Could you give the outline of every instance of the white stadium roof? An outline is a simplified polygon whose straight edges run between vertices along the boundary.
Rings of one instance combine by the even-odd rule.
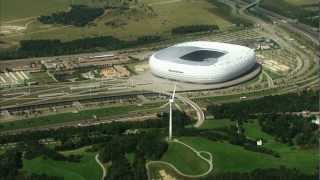
[[[231,44],[205,41],[196,41],[194,42],[188,42],[179,44],[160,50],[151,56],[149,62],[150,67],[153,74],[167,79],[171,79],[188,82],[199,83],[219,83],[233,79],[249,71],[256,63],[255,54],[254,50],[243,46]]]

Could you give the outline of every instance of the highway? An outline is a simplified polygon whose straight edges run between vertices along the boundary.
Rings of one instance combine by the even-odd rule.
[[[320,44],[319,41],[319,32],[315,31],[311,26],[298,22],[293,22],[293,20],[289,18],[282,16],[276,13],[265,9],[260,7],[261,6],[257,6],[260,2],[262,0],[257,0],[240,9],[240,12],[244,14],[245,14],[244,11],[254,7],[255,8],[259,11],[268,16],[273,20],[280,24],[286,28],[294,32],[298,33],[302,35],[308,39],[315,44],[318,45]]]

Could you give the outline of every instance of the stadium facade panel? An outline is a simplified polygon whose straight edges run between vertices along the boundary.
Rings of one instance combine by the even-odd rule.
[[[155,75],[163,78],[186,82],[207,84],[208,83],[220,83],[234,79],[244,74],[252,69],[257,62],[254,50],[243,46],[232,44],[204,41],[196,41],[192,42],[188,42],[179,44],[160,50],[152,55],[149,60],[149,65],[152,73]]]

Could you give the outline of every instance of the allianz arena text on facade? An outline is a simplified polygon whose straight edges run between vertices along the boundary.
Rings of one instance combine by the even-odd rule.
[[[254,50],[243,46],[231,44],[205,41],[197,41],[193,42],[188,42],[179,44],[160,50],[152,55],[149,60],[149,65],[153,74],[163,78],[186,82],[199,83],[222,83],[236,78],[250,71],[256,65],[256,58]]]

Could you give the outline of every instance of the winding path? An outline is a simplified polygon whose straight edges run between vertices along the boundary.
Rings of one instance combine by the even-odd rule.
[[[95,159],[96,161],[102,169],[103,173],[102,178],[101,176],[101,180],[104,180],[106,176],[106,170],[104,166],[99,159],[99,154],[96,154]]]
[[[163,164],[168,166],[176,171],[179,175],[190,178],[198,178],[203,177],[209,174],[213,169],[213,164],[212,162],[213,158],[211,153],[206,151],[198,151],[189,145],[184,143],[184,142],[178,140],[177,138],[170,142],[172,142],[181,144],[185,146],[191,150],[200,158],[209,164],[209,167],[207,171],[201,174],[196,175],[192,175],[184,173],[179,170],[172,164],[168,162],[164,161],[151,161],[147,163],[146,162],[146,167],[148,174],[148,179],[150,179],[150,170],[149,166],[153,164]],[[201,153],[204,153],[208,155],[210,157],[208,158],[204,157]]]

